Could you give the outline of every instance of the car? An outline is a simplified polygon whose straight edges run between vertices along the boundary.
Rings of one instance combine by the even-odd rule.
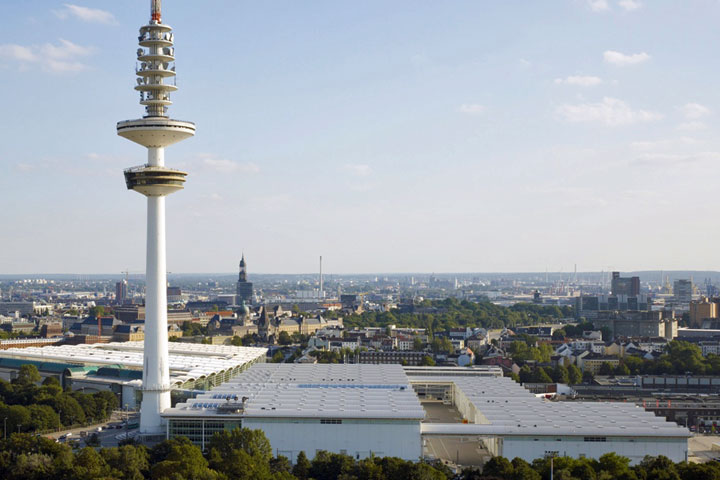
[[[89,434],[88,433],[87,431],[83,431],[79,433],[80,437],[85,437]]]

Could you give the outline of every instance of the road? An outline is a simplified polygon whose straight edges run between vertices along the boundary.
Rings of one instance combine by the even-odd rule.
[[[82,432],[88,432],[88,437],[94,433],[98,433],[98,438],[102,447],[111,447],[118,446],[119,441],[115,437],[120,434],[125,432],[125,429],[108,428],[109,425],[115,426],[124,422],[125,418],[125,414],[115,412],[108,421],[81,428],[60,431],[43,435],[49,438],[57,439],[64,435],[71,434],[66,441],[79,441],[81,448],[85,446],[84,437],[80,436]],[[139,419],[138,414],[129,414],[130,424]],[[102,429],[100,432],[97,431],[98,427]]]

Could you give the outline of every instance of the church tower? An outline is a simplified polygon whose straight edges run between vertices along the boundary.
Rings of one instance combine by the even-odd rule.
[[[241,259],[241,260],[239,264],[239,282],[247,282],[247,274],[246,263],[244,257],[244,252]]]
[[[239,266],[239,274],[236,293],[237,297],[236,303],[240,304],[244,303],[247,304],[253,304],[253,284],[247,281],[247,267],[243,253]]]

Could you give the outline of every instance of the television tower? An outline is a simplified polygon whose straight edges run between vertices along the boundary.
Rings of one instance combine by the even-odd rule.
[[[167,114],[170,92],[176,92],[173,39],[172,27],[162,23],[161,12],[161,0],[151,0],[151,17],[149,23],[140,28],[136,73],[138,78],[135,90],[139,92],[141,104],[145,106],[146,114],[140,119],[122,121],[117,124],[118,135],[148,148],[148,160],[146,164],[126,169],[124,173],[127,188],[147,196],[146,308],[143,379],[140,427],[140,434],[150,435],[164,432],[160,413],[171,406],[170,397],[167,318],[165,214],[165,196],[183,188],[187,173],[165,167],[164,152],[166,147],[190,137],[195,134],[195,125],[189,122],[170,119]]]

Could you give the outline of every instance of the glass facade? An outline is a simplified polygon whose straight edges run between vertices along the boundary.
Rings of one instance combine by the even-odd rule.
[[[214,433],[226,430],[232,430],[242,426],[240,419],[225,420],[211,419],[168,419],[168,438],[174,438],[182,436],[186,437],[204,450]]]

